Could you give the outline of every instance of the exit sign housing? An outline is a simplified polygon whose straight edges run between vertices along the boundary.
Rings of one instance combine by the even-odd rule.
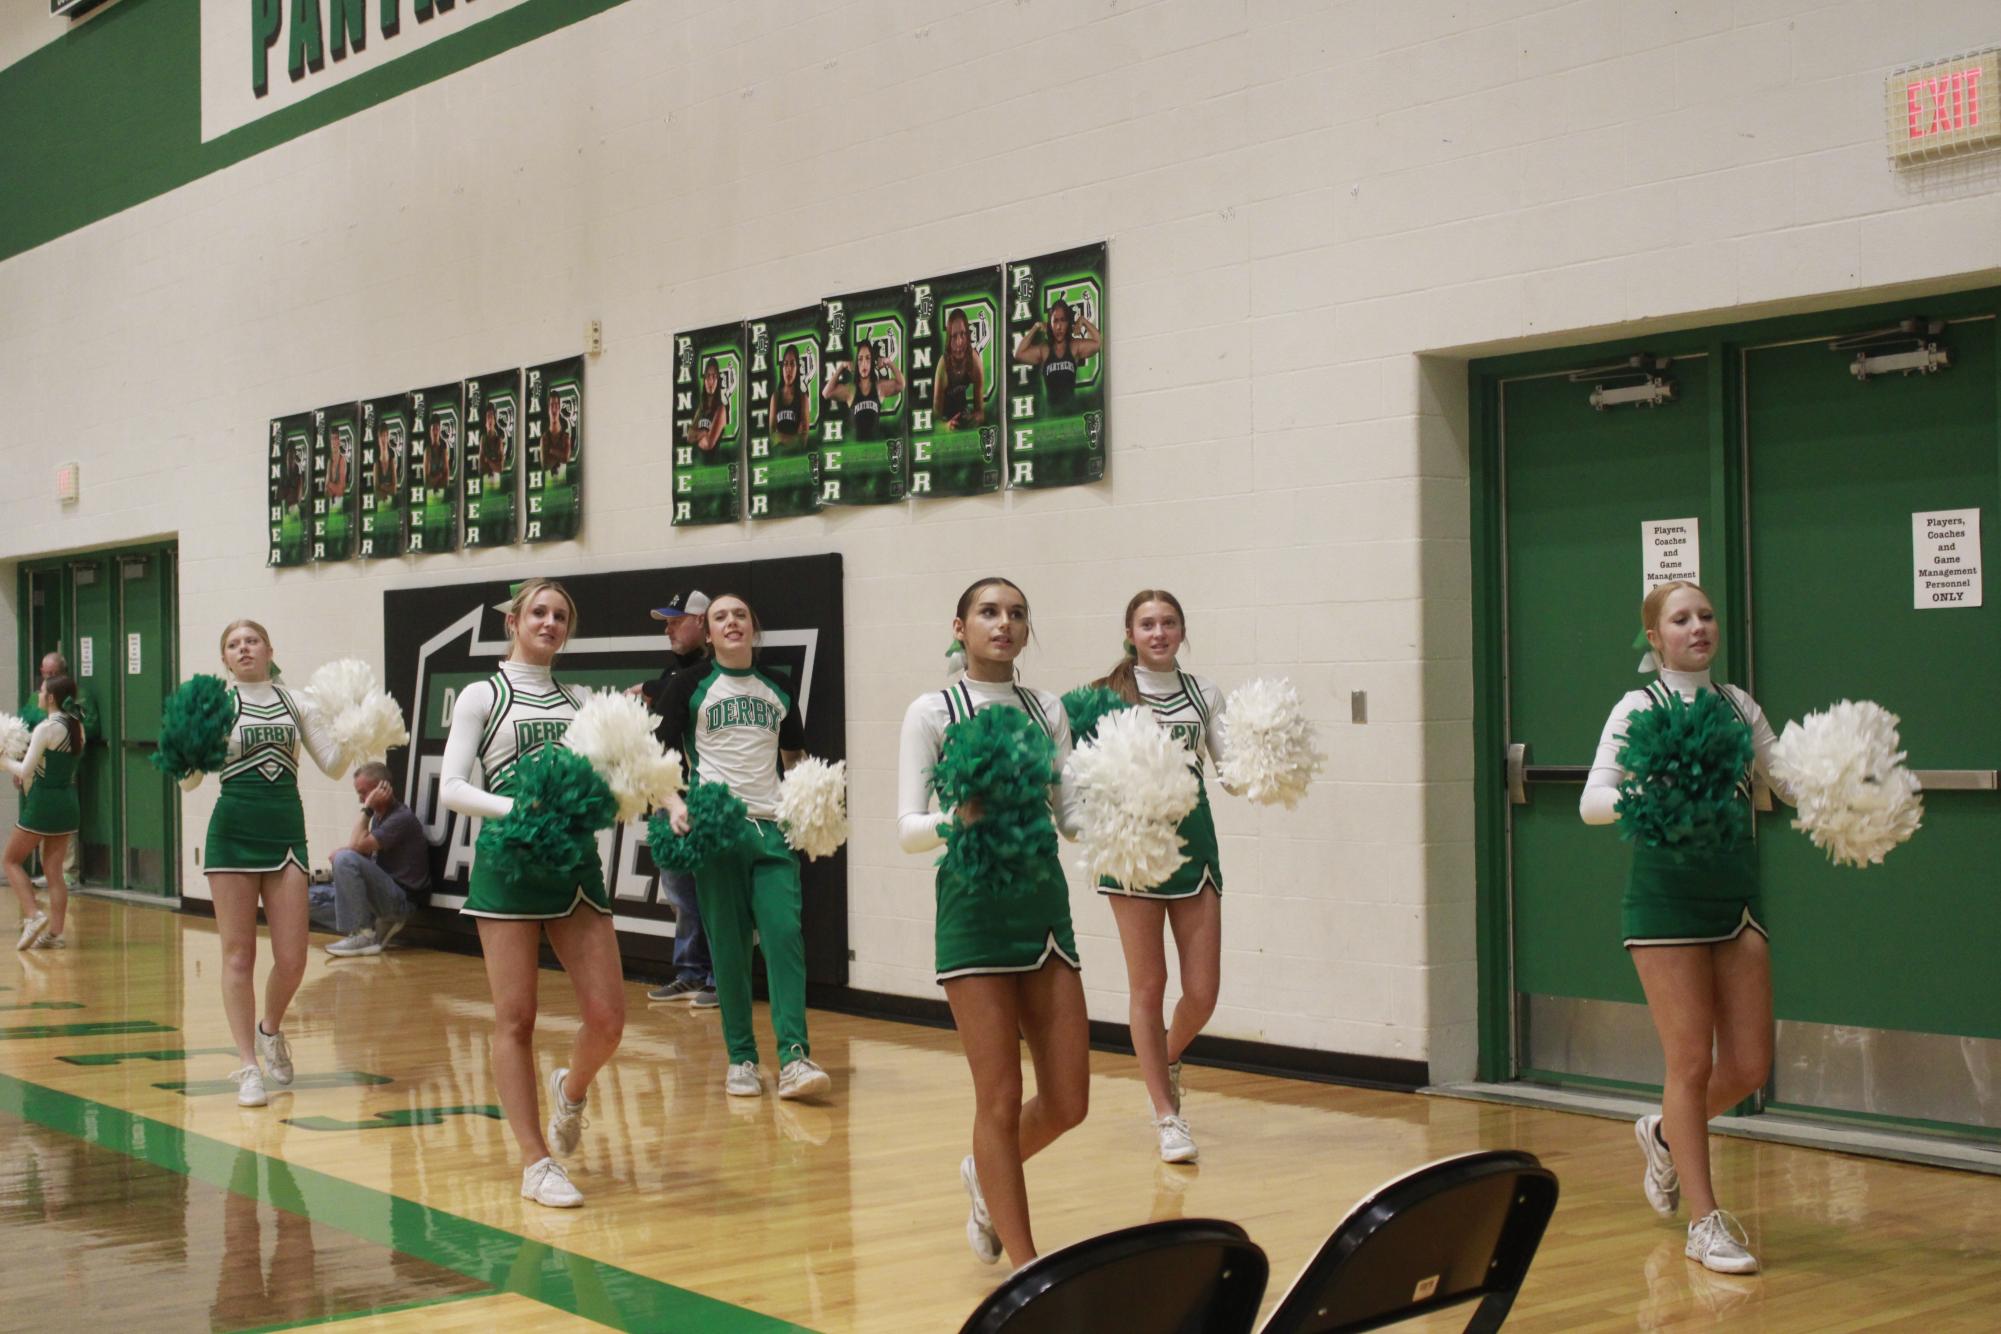
[[[2001,149],[2001,51],[1988,51],[1898,69],[1886,80],[1886,125],[1890,158],[1897,167],[1910,166]]]

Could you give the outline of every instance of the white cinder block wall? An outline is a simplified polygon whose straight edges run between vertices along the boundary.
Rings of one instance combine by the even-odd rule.
[[[1029,679],[1063,689],[1112,662],[1123,600],[1145,583],[1175,588],[1192,614],[1192,668],[1232,684],[1256,672],[1291,675],[1324,727],[1327,781],[1294,813],[1220,805],[1227,877],[1224,996],[1212,1033],[1312,1048],[1428,1061],[1439,1080],[1472,1073],[1475,1001],[1464,353],[1847,301],[1892,284],[1972,285],[2001,265],[2001,200],[1981,181],[1914,190],[1892,178],[1881,143],[1881,77],[1890,66],[2001,40],[2001,13],[1987,0],[1614,0],[1346,1],[1212,0],[856,0],[843,5],[634,0],[0,265],[0,454],[15,484],[0,505],[0,557],[179,535],[185,669],[201,669],[223,621],[259,616],[296,672],[357,649],[379,660],[382,590],[416,583],[839,551],[848,570],[853,985],[931,997],[929,870],[896,850],[891,831],[896,725],[910,696],[933,685],[953,597],[977,573],[1009,572],[1030,591],[1039,633]],[[1112,243],[1110,481],[1094,488],[863,510],[751,526],[670,531],[665,438],[669,337],[678,330],[1105,237]],[[587,539],[569,547],[271,573],[264,569],[262,430],[271,415],[575,352],[586,319],[602,319],[607,350],[590,365]],[[1094,1018],[1124,1019],[1124,975],[1106,906],[1080,888],[1075,900]],[[305,784],[316,846],[344,836],[352,798],[316,777]],[[83,463],[84,501],[58,513],[45,480],[59,457]],[[212,796],[187,800],[187,891],[204,892],[192,858]],[[1347,721],[1355,690],[1369,692],[1369,722]]]

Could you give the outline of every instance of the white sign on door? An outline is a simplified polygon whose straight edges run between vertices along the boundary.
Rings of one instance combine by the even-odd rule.
[[[1642,521],[1643,580],[1642,597],[1659,585],[1680,580],[1700,582],[1700,552],[1698,519],[1690,518]]]
[[[94,676],[94,638],[86,636],[79,639],[79,649],[80,671],[82,678],[89,678]]]
[[[134,632],[128,634],[128,658],[127,669],[128,675],[142,675],[142,638],[140,633]]]
[[[1915,609],[1939,609],[1982,606],[1980,511],[1976,508],[1912,513]]]

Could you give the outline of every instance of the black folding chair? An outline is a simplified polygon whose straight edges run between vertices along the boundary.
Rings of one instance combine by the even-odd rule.
[[[1266,1254],[1235,1223],[1206,1219],[1176,1219],[1147,1223],[1088,1239],[1038,1258],[1010,1277],[973,1312],[959,1334],[1251,1334],[1270,1272]]]
[[[1524,1280],[1558,1198],[1557,1178],[1527,1152],[1503,1150],[1465,1154],[1436,1162],[1388,1182],[1358,1203],[1305,1268],[1263,1327],[1260,1334],[1343,1334],[1374,1329],[1466,1302],[1479,1300],[1465,1334],[1489,1334],[1500,1329]]]

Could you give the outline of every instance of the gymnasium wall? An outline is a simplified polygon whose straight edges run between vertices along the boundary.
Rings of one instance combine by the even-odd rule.
[[[953,597],[977,574],[1005,571],[1028,589],[1038,629],[1027,678],[1059,690],[1111,664],[1127,594],[1149,583],[1178,591],[1191,615],[1190,668],[1230,684],[1260,672],[1290,675],[1323,727],[1326,779],[1296,812],[1219,803],[1227,890],[1220,1036],[1472,1073],[1475,999],[1465,355],[1863,298],[1887,288],[1988,283],[2001,258],[2001,206],[1989,180],[1898,182],[1883,157],[1881,76],[1893,65],[2001,40],[1992,5],[1643,0],[1283,3],[1260,0],[852,0],[851,4],[530,0],[470,34],[207,145],[183,140],[199,92],[186,4],[122,0],[101,18],[0,68],[8,189],[0,270],[0,559],[178,535],[184,665],[198,671],[225,620],[258,616],[296,673],[339,653],[380,654],[383,590],[446,581],[841,551],[847,572],[853,986],[933,998],[929,866],[897,851],[892,821],[897,724],[910,697],[936,685]],[[1110,479],[1094,487],[829,513],[767,524],[669,530],[664,411],[672,333],[876,285],[1104,238],[1112,246]],[[587,369],[589,474],[584,540],[563,546],[273,572],[265,568],[263,432],[270,416],[578,352],[588,319],[602,320],[606,349]],[[1078,885],[1074,898],[1094,1018],[1124,1021],[1124,973],[1106,905]],[[64,116],[23,89],[89,86],[98,61],[117,75],[117,114]],[[346,836],[352,796],[315,776],[304,784],[316,849]],[[185,800],[185,892],[206,892],[193,860],[214,788]],[[34,4],[0,21],[0,53],[30,49],[45,17]],[[93,137],[130,132],[165,142],[141,168]],[[82,502],[55,505],[53,465],[82,463]],[[143,24],[164,54],[137,60],[127,38]]]

